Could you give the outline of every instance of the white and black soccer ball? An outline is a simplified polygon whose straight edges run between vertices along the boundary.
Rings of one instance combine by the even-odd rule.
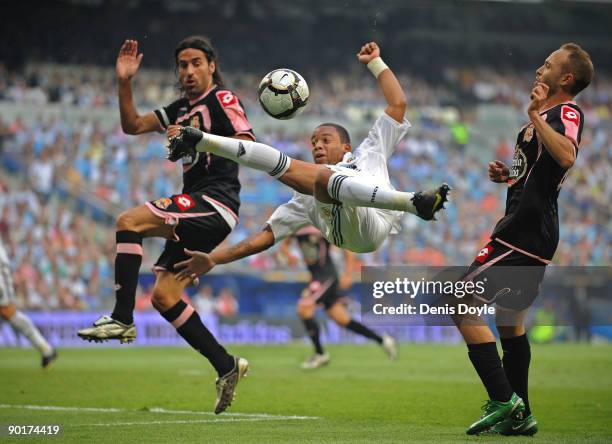
[[[304,78],[298,73],[290,69],[283,68],[270,71],[261,81],[258,90],[258,95],[260,103],[265,112],[272,117],[283,120],[292,118],[302,112],[307,103],[309,96],[309,88]]]

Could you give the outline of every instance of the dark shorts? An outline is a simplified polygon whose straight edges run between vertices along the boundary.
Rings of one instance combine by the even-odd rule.
[[[154,266],[154,271],[174,271],[174,264],[189,258],[184,252],[184,248],[208,253],[221,243],[231,231],[229,224],[210,203],[203,199],[201,193],[173,195],[167,198],[161,198],[145,204],[151,212],[165,220],[166,224],[174,225],[175,240],[167,240],[163,251]]]
[[[522,310],[530,307],[539,293],[541,283],[547,266],[542,262],[492,240],[478,254],[468,269],[464,281],[480,281],[485,288],[481,295],[474,294],[474,298],[479,302],[489,304],[496,303],[499,307],[515,310]]]
[[[306,305],[314,304],[321,305],[327,310],[337,302],[341,298],[344,296],[339,288],[339,283],[336,277],[331,277],[327,279],[314,280],[305,288],[298,303]]]

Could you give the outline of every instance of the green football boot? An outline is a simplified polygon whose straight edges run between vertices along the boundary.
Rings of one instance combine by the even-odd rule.
[[[524,415],[520,412],[517,414],[504,420],[492,427],[488,432],[492,434],[499,434],[508,436],[517,435],[532,436],[536,434],[538,430],[537,421],[533,414],[523,417]]]
[[[521,398],[515,393],[513,393],[510,400],[506,402],[502,402],[494,400],[488,400],[482,407],[483,412],[482,416],[467,429],[466,433],[469,435],[474,435],[479,434],[488,430],[500,422],[506,419],[511,419],[513,415],[524,411],[525,407]]]

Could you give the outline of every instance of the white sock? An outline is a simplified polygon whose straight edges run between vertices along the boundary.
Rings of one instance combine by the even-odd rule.
[[[49,356],[53,353],[53,349],[40,332],[27,316],[23,313],[17,310],[14,315],[8,321],[14,328],[28,338],[33,347],[40,351],[43,356]]]
[[[327,189],[329,194],[334,200],[354,206],[369,207],[407,212],[417,214],[416,208],[411,200],[415,193],[398,191],[388,188],[388,185],[372,183],[372,179],[364,180],[358,176],[347,176],[337,172],[332,175],[328,183]]]
[[[245,166],[266,172],[275,178],[280,178],[288,169],[291,162],[291,158],[272,147],[261,143],[225,137],[204,133],[202,140],[196,144],[196,150],[201,152],[206,151],[227,158]]]

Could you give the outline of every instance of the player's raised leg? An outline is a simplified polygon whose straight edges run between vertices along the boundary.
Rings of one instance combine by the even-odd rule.
[[[187,127],[181,129],[180,135],[172,139],[170,150],[177,156],[182,156],[195,145],[198,151],[209,152],[233,160],[242,165],[266,172],[302,194],[314,195],[317,200],[326,203],[345,203],[349,205],[394,210],[412,213],[426,220],[432,220],[436,212],[442,209],[450,188],[446,183],[436,189],[425,192],[421,191],[414,193],[397,191],[390,188],[385,181],[362,183],[358,176],[350,177],[341,173],[335,173],[324,165],[318,165],[290,158],[274,148],[258,142],[239,140],[208,134],[194,128]]]
[[[433,220],[436,212],[444,208],[450,188],[446,183],[435,189],[426,191],[410,192],[403,192],[392,189],[381,180],[379,181],[373,178],[363,179],[363,176],[352,176],[340,171],[333,171],[329,169],[319,170],[316,179],[314,197],[322,203],[341,203],[356,206],[369,207],[406,212],[416,215],[425,220]]]

